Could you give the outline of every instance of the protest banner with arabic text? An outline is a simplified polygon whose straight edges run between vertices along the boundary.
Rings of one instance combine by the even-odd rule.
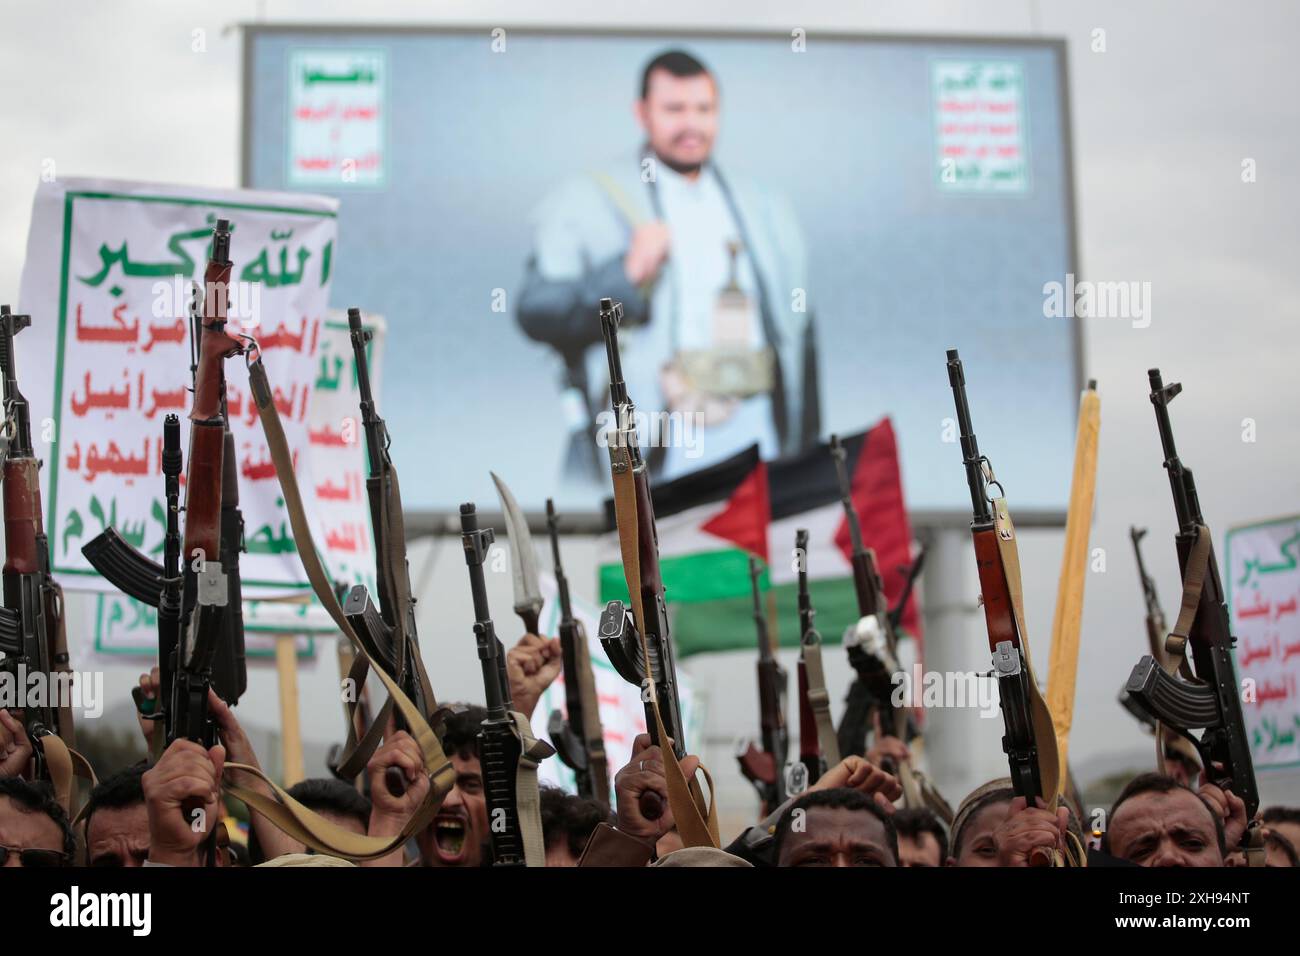
[[[1226,535],[1224,575],[1236,644],[1235,661],[1239,679],[1243,682],[1242,699],[1243,713],[1255,767],[1261,770],[1300,766],[1300,561],[1300,515],[1229,529]]]

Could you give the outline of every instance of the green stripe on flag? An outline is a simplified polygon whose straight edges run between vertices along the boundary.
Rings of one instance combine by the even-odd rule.
[[[740,549],[725,549],[716,551],[700,552],[661,559],[660,564],[667,602],[687,604],[742,597],[747,608],[751,599],[748,553]],[[599,592],[602,604],[613,600],[628,601],[628,594],[622,564],[601,565],[599,573]],[[760,579],[760,586],[766,586],[766,572]]]
[[[675,651],[680,658],[699,653],[734,650],[753,651],[757,656],[757,638],[752,609],[752,598],[746,597],[699,604],[682,604],[670,607],[670,617]],[[858,619],[856,596],[851,578],[811,580],[809,590],[816,614],[815,624],[825,644],[840,645],[844,630]],[[782,647],[797,647],[799,638],[798,625],[797,583],[773,586],[777,609],[776,633]]]
[[[693,654],[736,650],[757,652],[757,639],[748,574],[748,553],[735,549],[665,558],[661,563],[675,652],[682,659]],[[858,620],[858,607],[852,577],[810,580],[809,591],[816,614],[815,624],[825,644],[840,645],[845,629]],[[770,586],[766,569],[761,578],[763,608],[767,608],[769,587],[776,600],[776,631],[781,647],[798,647],[798,590],[796,582]],[[613,564],[599,568],[600,602],[629,599],[621,564]]]

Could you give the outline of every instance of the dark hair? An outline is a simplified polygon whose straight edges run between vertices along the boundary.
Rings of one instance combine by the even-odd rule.
[[[465,758],[479,756],[478,734],[488,713],[484,707],[474,704],[452,704],[454,710],[448,713],[444,721],[442,736],[442,746],[448,756],[457,755]]]
[[[144,803],[142,776],[149,769],[145,761],[141,761],[100,780],[91,791],[83,813],[84,831],[88,839],[93,814],[100,809],[122,809]]]
[[[1226,858],[1228,851],[1226,845],[1223,821],[1218,812],[1196,791],[1170,777],[1154,772],[1148,772],[1133,778],[1124,788],[1116,799],[1107,818],[1107,828],[1102,837],[1102,850],[1112,855],[1109,838],[1110,828],[1119,809],[1124,802],[1136,796],[1146,793],[1166,794],[1184,790],[1192,795],[1203,805],[1214,824],[1218,846],[1221,854]]]
[[[1300,808],[1296,808],[1280,806],[1273,806],[1260,811],[1260,821],[1265,824],[1272,823],[1285,823],[1295,825],[1300,825]]]
[[[892,820],[872,799],[856,789],[844,787],[807,792],[792,802],[780,818],[775,828],[771,853],[772,862],[779,861],[785,840],[790,832],[796,810],[809,810],[815,808],[843,809],[868,812],[882,822],[885,831],[887,844],[897,864],[898,856],[897,834]]]
[[[349,783],[336,778],[307,778],[289,788],[286,792],[310,810],[331,812],[360,821],[363,828],[368,828],[372,802]],[[256,830],[250,823],[248,841],[248,852],[253,864],[264,862],[266,858],[257,838]]]
[[[996,789],[979,798],[963,815],[959,809],[957,824],[951,836],[951,855],[955,858],[960,858],[962,845],[971,822],[988,807],[995,803],[1012,801],[1016,794],[1012,787]]]
[[[598,801],[573,795],[553,786],[542,786],[540,790],[540,810],[545,846],[550,847],[564,842],[572,855],[576,858],[580,857],[591,835],[601,822],[612,822],[610,812]]]
[[[928,833],[934,836],[939,848],[939,865],[943,866],[948,854],[948,835],[942,823],[934,812],[924,807],[910,807],[898,810],[892,817],[893,826],[899,837],[906,837],[918,842],[922,834]]]
[[[29,812],[42,813],[50,817],[59,828],[63,841],[64,866],[71,866],[76,844],[75,837],[65,811],[55,798],[52,787],[46,782],[30,782],[18,777],[0,777],[0,796],[7,796],[22,808]]]
[[[1290,840],[1280,833],[1270,830],[1265,838],[1265,846],[1276,846],[1289,860],[1292,867],[1300,866],[1300,855]]]
[[[647,98],[651,74],[657,70],[664,70],[675,77],[684,78],[700,75],[712,75],[705,65],[695,57],[681,50],[669,50],[658,55],[647,64],[642,73],[640,98],[643,100]]]

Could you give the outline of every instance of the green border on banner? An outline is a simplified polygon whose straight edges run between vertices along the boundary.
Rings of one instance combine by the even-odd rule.
[[[76,191],[65,194],[60,274],[59,307],[53,403],[53,415],[56,439],[61,433],[62,398],[69,289],[69,270],[74,207],[74,200],[81,198],[96,200],[124,201],[251,210],[328,218],[337,218],[337,211],[308,209],[224,200],[207,200],[160,196],[88,191]],[[56,527],[58,477],[61,454],[57,452],[51,457],[47,527]],[[50,540],[51,569],[53,574],[99,577],[93,570],[58,567],[55,551],[57,532]],[[311,588],[308,582],[288,583],[251,580],[244,583],[254,586],[302,590]]]
[[[1225,564],[1229,577],[1229,583],[1225,589],[1225,604],[1229,610],[1231,624],[1232,620],[1231,601],[1232,592],[1231,577],[1232,570],[1231,553],[1231,542],[1233,535],[1242,532],[1288,523],[1300,524],[1300,514],[1285,516],[1228,528],[1225,532],[1224,543]],[[1260,766],[1258,770],[1264,772],[1300,768],[1300,759],[1289,763]],[[1237,656],[1235,646],[1231,654],[1235,670],[1237,666]],[[1238,672],[1238,682],[1240,677]]]
[[[105,593],[96,594],[94,649],[96,653],[111,656],[146,658],[157,658],[157,647],[136,649],[109,646],[104,643],[103,620]],[[296,651],[296,657],[301,660],[314,660],[316,651],[314,633],[261,628],[245,628],[245,633],[264,634],[295,634],[295,639],[300,636],[308,638],[305,650]],[[270,650],[246,649],[245,656],[257,659],[271,659],[275,653]],[[121,595],[121,599],[130,602],[135,600],[125,595]]]

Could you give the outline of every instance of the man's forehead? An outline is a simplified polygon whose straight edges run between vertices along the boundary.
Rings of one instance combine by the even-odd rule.
[[[711,74],[707,72],[684,77],[678,77],[665,68],[657,68],[649,74],[647,89],[647,98],[656,96],[674,99],[687,98],[695,99],[705,95],[712,97],[716,91],[716,85]]]
[[[819,842],[823,841],[831,831],[835,831],[875,843],[885,843],[885,825],[874,813],[864,809],[853,809],[842,807],[810,807],[808,811],[808,823],[804,830],[809,839]]]
[[[26,836],[39,831],[42,835],[53,834],[61,837],[58,825],[44,812],[29,809],[8,796],[0,796],[0,842],[9,843],[19,840],[20,834]]]
[[[995,828],[1006,820],[1010,812],[1012,802],[1008,799],[995,801],[985,806],[972,816],[967,825],[967,833],[981,832]]]
[[[906,835],[899,833],[898,837],[900,842],[908,841],[921,850],[938,849],[938,841],[933,833],[929,831],[921,831],[913,835]]]
[[[92,840],[124,831],[142,830],[147,837],[148,823],[147,808],[143,802],[125,807],[96,809],[90,817],[88,839]]]
[[[1287,821],[1275,821],[1273,822],[1264,824],[1266,828],[1281,834],[1289,840],[1298,848],[1300,848],[1300,823]]]
[[[1134,824],[1141,820],[1160,822],[1167,829],[1176,824],[1180,827],[1211,831],[1215,829],[1214,820],[1209,810],[1197,795],[1186,790],[1177,789],[1164,793],[1151,791],[1138,794],[1124,801],[1117,810],[1110,822],[1112,830],[1120,823]]]
[[[469,751],[452,754],[450,759],[453,767],[458,774],[481,774],[481,762],[478,756]]]

